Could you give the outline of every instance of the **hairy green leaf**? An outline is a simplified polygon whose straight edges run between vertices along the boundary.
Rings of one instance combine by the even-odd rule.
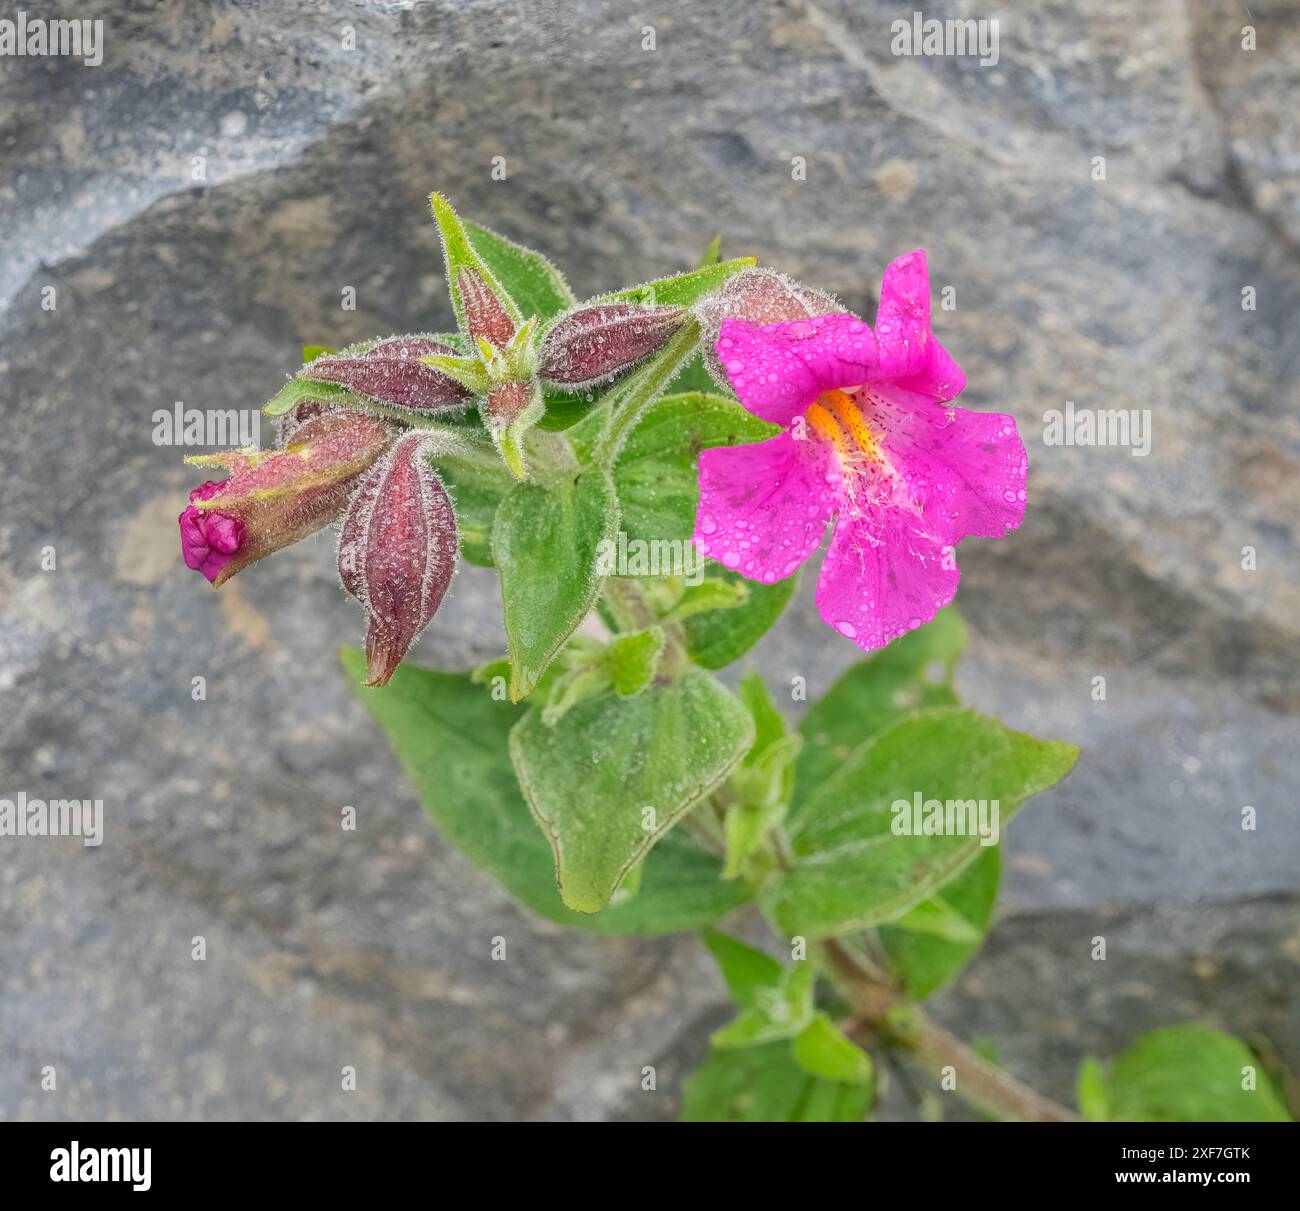
[[[1081,1108],[1092,1117],[1103,1098],[1107,1119],[1117,1122],[1292,1122],[1283,1100],[1251,1051],[1239,1040],[1206,1026],[1182,1025],[1158,1030],[1141,1037],[1112,1062],[1102,1095],[1097,1089],[1098,1072],[1081,1073]]]
[[[609,476],[593,466],[572,480],[549,485],[532,482],[517,484],[503,500],[495,517],[492,538],[492,559],[500,574],[506,632],[512,665],[511,697],[517,701],[527,696],[553,658],[593,606],[603,581],[596,564],[601,542],[614,540],[618,525],[618,504]]]
[[[711,1039],[714,1048],[750,1047],[780,1039],[791,1039],[801,1033],[812,1020],[814,1012],[813,993],[815,970],[811,963],[803,961],[781,969],[775,985],[755,985],[751,994],[751,1001],[730,1024],[715,1032]]]
[[[733,584],[743,584],[749,593],[745,603],[734,608],[701,612],[687,619],[684,625],[687,649],[693,661],[705,668],[721,669],[736,661],[756,643],[777,620],[795,590],[797,575],[770,585],[747,580],[719,564],[709,563],[708,576],[721,578]]]
[[[262,409],[264,415],[273,417],[282,415],[300,403],[313,400],[329,403],[340,403],[350,399],[359,399],[347,387],[295,378],[286,383]]]
[[[921,1001],[957,975],[978,950],[989,927],[998,891],[1001,861],[1001,846],[983,847],[977,857],[935,897],[922,902],[894,922],[879,929],[879,936],[892,966],[910,997]]]
[[[793,1057],[805,1073],[828,1080],[870,1085],[873,1079],[873,1069],[870,1057],[840,1031],[827,1015],[819,1012],[795,1040],[793,1046]]]
[[[870,1106],[873,1094],[869,1084],[829,1081],[808,1074],[797,1063],[788,1042],[781,1041],[753,1048],[712,1051],[684,1085],[681,1120],[691,1122],[862,1122]]]
[[[797,817],[792,811],[786,820],[793,864],[768,882],[763,893],[783,929],[815,936],[840,934],[893,920],[934,895],[978,856],[982,838],[976,834],[977,818],[966,821],[964,835],[903,835],[894,828],[900,822],[911,829],[914,797],[946,807],[950,801],[973,813],[981,801],[997,805],[996,826],[1003,828],[1026,798],[1058,781],[1073,766],[1078,750],[1069,744],[1036,740],[972,711],[949,707],[932,709],[907,716],[877,734],[805,800]],[[900,800],[907,811],[893,810]]]
[[[731,996],[742,1009],[754,1007],[756,989],[760,987],[773,987],[780,981],[783,966],[774,958],[726,934],[710,929],[704,932],[704,941],[716,961]]]
[[[688,669],[669,684],[654,684],[632,699],[608,693],[574,707],[552,727],[546,727],[538,712],[528,712],[511,732],[510,751],[523,792],[553,850],[561,896],[568,906],[583,912],[598,912],[605,906],[628,870],[704,795],[714,788],[743,756],[753,738],[753,724],[746,709],[715,678],[697,669]]]
[[[958,704],[953,684],[956,665],[966,644],[966,630],[954,606],[940,611],[932,622],[899,638],[880,651],[852,666],[820,700],[811,705],[799,729],[806,740],[796,767],[793,814],[797,815],[801,804],[879,730],[913,710]]]
[[[654,677],[665,643],[665,637],[661,628],[657,626],[616,636],[609,645],[606,655],[606,665],[615,690],[620,696],[629,697],[638,694],[650,684]]]
[[[494,698],[489,684],[475,684],[468,674],[439,673],[402,664],[386,688],[356,690],[374,719],[382,727],[424,806],[443,836],[499,881],[511,895],[548,920],[609,934],[655,934],[703,928],[745,900],[745,888],[719,880],[719,861],[686,837],[669,834],[645,857],[637,896],[595,915],[574,912],[564,906],[556,889],[553,854],[520,792],[508,754],[508,734],[525,710]],[[356,649],[343,649],[342,660],[354,687],[365,673],[365,657]]]
[[[524,316],[534,315],[547,320],[574,305],[576,300],[559,269],[543,255],[516,243],[484,227],[466,221],[464,228],[474,249],[513,298]]]
[[[693,535],[699,494],[697,460],[702,449],[755,443],[778,432],[777,428],[753,416],[737,403],[712,394],[694,393],[665,397],[650,407],[631,433],[614,467],[614,478],[623,511],[623,526],[629,538],[651,542],[668,540],[689,541]]]
[[[492,531],[497,511],[502,500],[515,486],[515,481],[495,454],[489,451],[490,457],[478,458],[463,458],[452,455],[439,455],[435,460],[438,473],[448,489],[452,499],[460,535],[460,553],[469,563],[486,567],[492,566]]]
[[[641,285],[610,293],[591,300],[592,304],[619,302],[688,306],[721,287],[729,277],[756,263],[755,258],[745,257],[721,261],[690,271],[667,276]]]

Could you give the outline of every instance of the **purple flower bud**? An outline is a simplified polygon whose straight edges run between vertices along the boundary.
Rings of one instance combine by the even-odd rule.
[[[232,474],[222,482],[209,481],[190,493],[190,504],[179,517],[184,562],[218,587],[245,567],[331,523],[342,512],[354,487],[391,441],[397,426],[385,419],[347,409],[332,409],[299,421],[284,449],[255,452],[232,450],[188,459],[192,464],[225,466]]]
[[[544,337],[538,375],[548,383],[566,390],[575,391],[607,381],[636,364],[665,345],[678,329],[686,313],[684,307],[641,304],[599,304],[575,310],[557,322]]]
[[[365,608],[369,622],[366,644],[367,686],[386,685],[408,650],[438,609],[453,576],[458,552],[457,522],[449,495],[429,462],[430,439],[417,430],[408,433],[395,442],[386,456],[365,475],[345,514],[339,537],[338,566],[344,588]]]
[[[457,282],[462,298],[466,323],[471,337],[475,339],[485,339],[495,348],[503,348],[515,334],[515,324],[484,278],[475,270],[466,268],[459,272]]]
[[[323,355],[302,368],[297,377],[337,384],[389,406],[404,408],[425,414],[435,414],[462,408],[470,398],[470,392],[449,376],[421,362],[419,358],[432,354],[455,354],[455,350],[441,342],[422,336],[391,337],[360,353]]]
[[[802,284],[772,269],[754,268],[745,270],[728,279],[720,289],[701,300],[694,306],[694,314],[702,328],[701,350],[706,367],[719,385],[730,390],[730,383],[715,350],[724,318],[741,319],[755,324],[764,325],[837,313],[845,310],[833,296]]]

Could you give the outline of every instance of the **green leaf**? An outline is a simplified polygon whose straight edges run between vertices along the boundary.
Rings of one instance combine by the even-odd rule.
[[[776,986],[756,985],[752,988],[751,1003],[727,1026],[715,1032],[711,1039],[714,1048],[752,1047],[778,1039],[789,1039],[799,1035],[812,1020],[814,1012],[813,993],[815,970],[811,963],[801,961],[781,969]]]
[[[698,613],[684,623],[688,654],[697,664],[705,668],[720,669],[728,666],[747,652],[777,620],[795,590],[797,575],[770,585],[746,580],[720,565],[709,564],[708,576],[719,577],[733,584],[745,584],[749,598],[739,607]]]
[[[873,1070],[870,1057],[840,1031],[827,1015],[819,1012],[795,1040],[793,1047],[793,1058],[806,1073],[828,1080],[870,1085],[873,1079]]]
[[[543,391],[544,412],[535,427],[547,431],[562,431],[569,430],[589,414],[603,394],[592,391],[569,393],[546,387]]]
[[[645,630],[618,635],[611,641],[606,654],[606,665],[615,689],[620,696],[628,697],[636,695],[646,688],[654,678],[665,643],[665,637],[661,628],[657,626]]]
[[[958,704],[953,684],[956,665],[966,644],[966,630],[954,606],[940,611],[933,621],[898,639],[870,657],[853,665],[820,700],[811,705],[799,729],[806,740],[796,767],[795,815],[800,803],[805,800],[879,730],[913,710]]]
[[[743,756],[752,740],[752,721],[742,705],[710,675],[689,668],[669,684],[654,684],[632,699],[608,694],[576,706],[553,727],[546,727],[537,712],[528,712],[511,732],[510,752],[524,795],[554,851],[560,895],[568,906],[587,913],[601,911],[628,870],[704,795],[711,791]]]
[[[1079,1108],[1085,1119],[1095,1122],[1108,1121],[1109,1114],[1107,1106],[1104,1069],[1096,1058],[1088,1056],[1081,1062],[1076,1079],[1076,1095]]]
[[[460,535],[460,553],[469,563],[486,567],[492,566],[492,531],[496,514],[502,500],[515,486],[515,481],[497,457],[489,452],[490,457],[472,459],[443,454],[434,459],[437,470],[452,498]]]
[[[728,807],[724,829],[726,856],[723,879],[736,878],[745,872],[747,860],[759,849],[770,831],[782,822],[793,779],[793,764],[801,743],[800,737],[788,734],[784,720],[772,701],[760,676],[751,670],[742,679],[738,693],[755,722],[755,741],[738,770],[733,773],[730,784],[735,801]]]
[[[302,348],[302,358],[304,365],[313,361],[319,357],[328,355],[336,352],[336,348],[319,345],[304,345]]]
[[[552,727],[575,706],[608,690],[610,686],[609,674],[602,668],[581,668],[557,677],[552,683],[542,705],[542,721],[548,727]],[[559,665],[551,665],[553,670]]]
[[[793,856],[790,868],[773,877],[764,888],[769,907],[789,932],[818,936],[840,934],[890,921],[932,896],[978,856],[982,838],[974,833],[979,820],[969,822],[966,835],[901,835],[893,831],[897,821],[911,826],[913,797],[920,794],[922,802],[998,803],[997,827],[1005,827],[1024,799],[1061,779],[1077,759],[1077,748],[1066,743],[1039,741],[972,711],[949,707],[917,712],[880,732],[805,800],[798,815],[792,811],[785,821]],[[897,802],[907,811],[892,810]]]
[[[279,416],[289,411],[299,403],[311,400],[333,403],[337,403],[356,398],[350,390],[342,386],[295,378],[286,383],[280,390],[262,409],[264,415],[271,417]]]
[[[738,695],[753,717],[755,725],[755,742],[744,762],[747,767],[757,767],[771,748],[781,742],[788,735],[784,718],[774,703],[760,674],[753,670],[747,670],[741,679]]]
[[[715,383],[705,367],[702,356],[696,355],[682,369],[668,387],[668,394],[672,394],[696,391],[711,392],[717,389]],[[713,239],[700,260],[698,268],[702,269],[718,264],[720,259],[721,234]]]
[[[500,574],[505,626],[512,665],[511,697],[516,701],[525,698],[545,669],[594,604],[604,578],[598,574],[597,559],[602,541],[613,542],[618,526],[618,504],[609,475],[591,467],[574,480],[547,486],[534,482],[517,484],[501,503],[496,515],[492,537],[493,561]]]
[[[749,590],[745,583],[705,577],[699,584],[686,586],[677,602],[664,614],[661,620],[665,624],[682,621],[696,614],[712,610],[737,608],[749,599]]]
[[[560,270],[542,254],[522,246],[486,228],[467,222],[464,226],[472,246],[518,305],[524,316],[535,315],[545,321],[574,305],[576,300]]]
[[[525,318],[515,300],[471,242],[462,222],[448,201],[437,193],[431,193],[430,200],[433,216],[438,227],[445,259],[447,284],[458,326],[462,334],[469,335],[459,277],[462,270],[473,270],[482,276],[516,325],[520,325]]]
[[[694,270],[665,277],[634,287],[604,295],[592,300],[591,305],[618,302],[645,303],[649,304],[690,306],[706,295],[718,289],[725,281],[736,273],[757,263],[755,258],[745,257],[723,261]]]
[[[1095,1113],[1099,1099],[1104,1098],[1106,1118],[1114,1122],[1292,1122],[1283,1101],[1257,1059],[1241,1041],[1211,1028],[1197,1025],[1183,1025],[1158,1030],[1143,1036],[1113,1062],[1102,1093],[1097,1092],[1098,1073],[1081,1074],[1081,1109],[1085,1098]]]
[[[666,389],[666,394],[670,395],[692,393],[717,393],[719,386],[708,372],[702,355],[697,354],[682,367]]]
[[[688,1080],[683,1089],[682,1121],[692,1122],[862,1122],[873,1099],[870,1085],[826,1081],[808,1074],[796,1063],[789,1043],[777,1042],[763,1046],[738,1050],[714,1050]]]
[[[726,934],[711,929],[704,931],[704,941],[717,963],[731,996],[742,1009],[754,1007],[756,990],[760,987],[773,987],[778,984],[783,970],[782,965],[774,958]]]
[[[633,429],[614,467],[614,478],[623,511],[623,526],[630,540],[656,541],[671,540],[689,541],[693,535],[699,494],[697,460],[702,449],[756,443],[780,431],[754,416],[737,403],[716,395],[694,393],[666,397],[651,406]]]
[[[922,1000],[956,976],[978,950],[989,927],[997,895],[1001,865],[1000,846],[984,847],[974,861],[944,888],[941,894],[916,906],[891,925],[879,928],[879,937],[893,968],[911,999]]]
[[[443,836],[501,883],[511,895],[548,920],[609,934],[653,934],[698,929],[711,923],[747,899],[745,888],[719,880],[719,861],[684,836],[669,834],[645,857],[637,896],[594,916],[565,908],[556,890],[553,854],[521,794],[508,755],[508,734],[525,710],[493,698],[489,685],[473,683],[468,674],[435,673],[403,662],[386,688],[356,690],[374,719],[385,732],[425,808]],[[365,675],[365,657],[356,649],[344,649],[340,657],[354,685]]]

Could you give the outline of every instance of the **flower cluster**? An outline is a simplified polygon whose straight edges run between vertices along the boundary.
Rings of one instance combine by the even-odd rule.
[[[734,272],[682,305],[626,293],[528,318],[477,253],[453,211],[435,196],[458,334],[393,336],[314,356],[267,409],[281,415],[274,449],[229,451],[188,460],[225,468],[229,478],[197,486],[179,520],[184,561],[218,587],[248,565],[305,536],[337,522],[339,579],[367,614],[368,684],[384,685],[442,602],[455,570],[460,539],[454,502],[434,464],[475,440],[520,480],[529,478],[526,435],[547,412],[548,393],[592,395],[663,349],[689,323],[713,377],[755,416],[782,427],[780,435],[755,444],[706,448],[698,455],[699,501],[693,538],[699,551],[746,578],[768,584],[788,577],[820,546],[829,520],[835,526],[815,597],[827,623],[865,649],[876,648],[929,620],[955,593],[959,575],[953,549],[967,535],[1002,535],[1019,524],[1025,508],[1026,457],[1011,417],[953,408],[965,378],[930,330],[929,282],[924,251],[898,258],[885,272],[874,330],[826,294],[765,268]],[[477,426],[462,415],[476,407]]]

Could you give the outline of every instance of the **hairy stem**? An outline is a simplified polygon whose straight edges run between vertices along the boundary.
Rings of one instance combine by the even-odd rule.
[[[829,974],[851,1007],[860,1033],[877,1036],[910,1052],[923,1067],[936,1071],[950,1066],[956,1074],[956,1092],[972,1105],[999,1118],[1033,1122],[1080,1121],[1076,1113],[1035,1091],[977,1054],[965,1043],[934,1022],[894,990],[886,974],[870,960],[852,951],[844,943],[833,939],[823,944]]]

